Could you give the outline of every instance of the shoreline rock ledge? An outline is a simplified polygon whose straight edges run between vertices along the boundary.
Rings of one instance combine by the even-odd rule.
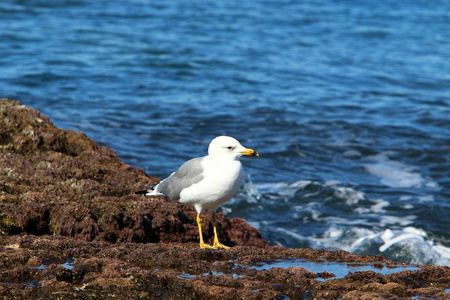
[[[132,167],[122,162],[114,151],[96,143],[84,134],[55,127],[48,118],[36,110],[7,99],[0,99],[0,296],[4,299],[154,299],[338,299],[381,299],[385,298],[408,299],[412,297],[427,299],[450,299],[450,267],[424,266],[383,274],[376,270],[393,269],[401,265],[387,260],[381,256],[360,256],[341,251],[290,249],[267,245],[259,231],[238,218],[230,219],[218,213],[218,231],[223,243],[234,246],[228,250],[199,249],[194,210],[163,198],[141,197],[132,193],[159,180],[146,175],[142,169]],[[300,266],[275,267],[271,268],[254,267],[275,262],[294,260],[327,265],[333,263],[345,267],[359,265],[370,266],[371,270],[354,272],[341,276],[334,274],[332,268],[317,273]],[[209,243],[212,236],[212,227],[208,224],[202,232]],[[203,214],[204,224],[209,221],[209,214]]]

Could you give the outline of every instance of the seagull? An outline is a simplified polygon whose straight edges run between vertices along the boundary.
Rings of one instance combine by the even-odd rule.
[[[217,207],[231,199],[238,191],[242,186],[244,182],[244,172],[243,167],[239,159],[243,155],[260,156],[255,150],[243,147],[238,140],[228,136],[220,136],[213,139],[210,143],[208,149],[208,155],[191,159],[186,162],[168,177],[157,184],[152,186],[147,190],[135,192],[138,194],[143,194],[146,196],[165,196],[172,200],[177,200],[181,203],[194,207],[197,213],[196,221],[198,226],[200,242],[200,248],[213,248],[211,249],[223,248],[228,249],[229,247],[220,243],[217,235],[216,224],[216,211]],[[200,214],[205,209],[211,210],[211,222],[213,226],[214,238],[213,245],[211,246],[205,243],[203,239]]]

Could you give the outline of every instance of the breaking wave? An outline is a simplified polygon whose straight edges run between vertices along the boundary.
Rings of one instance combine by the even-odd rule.
[[[332,250],[340,249],[359,254],[372,255],[380,254],[393,261],[415,264],[450,265],[450,246],[443,244],[448,240],[437,241],[434,236],[416,225],[417,220],[424,217],[419,206],[403,204],[399,206],[381,198],[373,199],[363,192],[354,187],[342,186],[337,180],[323,183],[314,181],[299,181],[292,184],[282,183],[254,184],[249,177],[246,184],[239,196],[224,205],[223,211],[231,216],[238,215],[248,220],[250,224],[258,228],[270,243],[290,247],[308,247],[316,249],[322,248]],[[408,181],[394,181],[402,185],[430,184],[425,178],[413,174]],[[375,158],[382,160],[374,163],[371,170],[380,170],[392,164],[381,158]],[[402,169],[407,167],[393,163],[392,168]],[[391,180],[398,176],[393,171]],[[399,197],[400,202],[406,198]]]

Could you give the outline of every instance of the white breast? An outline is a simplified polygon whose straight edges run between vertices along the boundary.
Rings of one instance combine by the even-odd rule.
[[[204,170],[204,179],[198,183],[193,185],[190,187],[183,190],[180,195],[180,202],[186,204],[194,206],[198,209],[216,209],[218,206],[232,198],[242,186],[244,179],[244,174],[242,164],[237,160],[221,162],[214,162],[210,160],[205,160],[203,164]]]

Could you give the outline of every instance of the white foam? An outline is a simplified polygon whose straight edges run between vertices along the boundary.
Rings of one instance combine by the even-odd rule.
[[[368,240],[372,240],[377,238],[381,235],[373,232],[374,231],[366,230],[366,232],[361,232],[363,233],[358,236],[360,236],[357,240],[352,243],[348,249],[346,249],[347,251],[352,252],[352,250],[357,249],[362,245]]]
[[[381,183],[387,186],[398,188],[419,188],[424,186],[436,188],[438,185],[434,182],[426,180],[420,173],[416,172],[416,168],[396,161],[390,160],[386,154],[380,154],[368,158],[374,162],[372,163],[364,164],[363,166],[367,172],[380,178]]]
[[[384,231],[376,233],[367,232],[368,234],[359,238],[349,247],[348,251],[353,252],[360,253],[367,249],[372,249],[377,246],[379,252],[389,259],[401,257],[407,262],[417,264],[422,264],[445,265],[450,266],[450,248],[440,245],[435,245],[424,230],[409,226],[398,230],[385,229]]]
[[[404,233],[394,237],[389,238],[391,239],[383,239],[384,234],[383,236],[382,234],[382,239],[386,242],[381,246],[379,248],[380,252],[385,252],[389,247],[393,246],[393,245],[405,240],[417,239],[420,242],[424,242],[424,240],[422,236],[412,233]]]
[[[292,197],[298,189],[302,188],[307,185],[313,183],[310,181],[299,181],[291,184],[283,183],[260,183],[256,185],[254,185],[257,189],[263,193],[268,193],[272,194],[274,193],[282,197]]]
[[[334,195],[339,198],[344,199],[345,199],[347,204],[350,205],[354,205],[358,204],[360,200],[364,200],[366,198],[364,193],[360,191],[358,191],[352,188],[346,187],[336,187],[334,191]]]
[[[388,229],[384,231],[380,236],[382,240],[386,243],[387,242],[394,237],[394,235],[392,231],[393,230]]]
[[[326,181],[323,185],[325,187],[336,186],[341,184],[341,182],[336,180],[328,180],[330,181]]]
[[[433,246],[436,252],[438,253],[444,258],[450,261],[450,248],[440,245],[437,245]]]
[[[382,227],[386,227],[390,226],[391,227],[395,225],[400,226],[402,227],[411,225],[417,217],[413,215],[402,216],[402,217],[386,215],[380,215],[379,225]]]
[[[418,228],[412,227],[407,227],[403,228],[404,233],[405,232],[412,233],[425,237],[427,236],[427,233],[423,230]]]
[[[345,250],[351,252],[353,244],[358,242],[358,239],[362,241],[368,236],[374,235],[374,233],[367,229],[359,227],[353,227],[346,229],[342,227],[339,227],[332,225],[328,230],[324,232],[322,236],[320,237],[313,238],[313,240],[316,245],[320,245],[320,248],[324,248],[332,250]]]
[[[243,188],[244,191],[246,195],[246,201],[249,203],[258,203],[258,202],[261,198],[261,194],[259,191],[259,190],[256,185],[254,185],[251,179],[251,177],[249,174],[246,178],[245,184]]]
[[[391,204],[389,202],[382,199],[373,200],[373,202],[375,202],[370,208],[371,212],[381,214],[379,213],[384,213],[386,212],[385,208],[389,206]]]

